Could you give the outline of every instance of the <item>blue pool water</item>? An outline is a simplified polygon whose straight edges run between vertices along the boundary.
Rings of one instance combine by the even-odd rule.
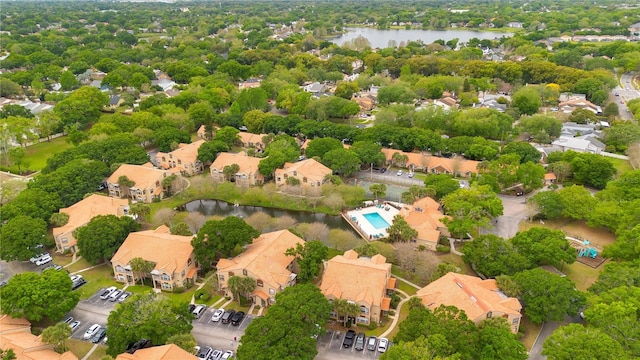
[[[381,216],[381,215],[376,212],[372,213],[368,213],[363,215],[368,222],[376,229],[385,229],[389,227],[391,225],[387,222]]]

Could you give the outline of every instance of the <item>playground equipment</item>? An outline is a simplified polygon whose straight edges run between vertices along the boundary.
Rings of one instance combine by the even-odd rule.
[[[587,240],[583,240],[582,243],[585,246],[578,248],[578,257],[588,257],[594,259],[595,259],[598,253],[598,252],[594,247],[590,246],[590,242]]]

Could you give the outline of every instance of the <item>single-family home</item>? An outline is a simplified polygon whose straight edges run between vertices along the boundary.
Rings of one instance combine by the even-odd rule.
[[[556,174],[552,173],[546,173],[544,176],[544,185],[547,186],[554,184],[557,182],[557,178]]]
[[[130,233],[111,260],[114,273],[115,280],[129,285],[133,285],[144,277],[148,277],[152,279],[153,288],[162,290],[171,291],[177,288],[182,288],[194,283],[197,277],[198,266],[191,243],[192,236],[173,235],[167,226],[163,225],[153,230],[149,230]],[[154,267],[147,275],[132,270],[131,259],[140,258],[152,263]]]
[[[418,246],[423,246],[429,250],[435,251],[441,234],[442,233],[448,236],[448,231],[446,227],[440,220],[446,216],[440,211],[440,204],[428,196],[415,201],[412,205],[403,205],[399,213],[412,228],[418,232],[417,237],[411,241]]]
[[[294,271],[295,256],[285,255],[287,249],[294,248],[299,244],[303,244],[304,240],[287,230],[281,230],[262,234],[249,245],[243,253],[231,259],[220,259],[216,265],[219,290],[225,291],[228,296],[233,296],[227,285],[230,277],[235,276],[250,277],[256,281],[256,287],[250,295],[253,303],[265,307],[275,302],[275,295],[287,287],[295,284],[297,275]]]
[[[572,150],[578,152],[586,152],[596,154],[600,154],[605,148],[605,144],[594,138],[588,135],[577,137],[565,136],[561,136],[552,143],[553,146],[558,147],[562,151],[567,151]]]
[[[164,190],[161,182],[170,175],[167,171],[154,168],[152,163],[147,163],[142,165],[122,164],[107,180],[108,191],[110,196],[120,198],[129,197],[133,200],[147,203],[151,203],[155,198],[162,199],[164,195]],[[121,177],[125,177],[132,182],[131,186],[120,182]]]
[[[589,110],[590,111],[597,115],[602,115],[602,110],[600,106],[594,104],[587,100],[579,99],[573,99],[575,100],[570,100],[563,102],[559,102],[558,106],[559,110],[567,114],[571,114],[574,110],[579,109]]]
[[[375,106],[375,102],[374,99],[368,96],[355,96],[355,95],[350,99],[355,102],[359,105],[361,112],[368,112],[372,110]]]
[[[129,204],[127,199],[122,199],[105,196],[97,194],[93,194],[68,207],[60,209],[59,212],[70,216],[66,224],[59,227],[55,227],[52,231],[56,245],[56,252],[63,253],[68,251],[77,252],[77,241],[73,234],[76,229],[87,224],[93,218],[100,215],[111,215],[122,216],[129,215]]]
[[[470,320],[477,324],[486,319],[494,317],[502,317],[507,320],[513,333],[517,333],[522,317],[521,313],[522,307],[518,299],[506,296],[497,286],[495,279],[484,280],[478,277],[449,272],[449,273],[434,281],[417,292],[417,296],[421,298],[423,305],[432,310],[437,309],[440,305],[453,306],[464,311]]]
[[[158,152],[156,156],[156,163],[160,168],[187,176],[192,176],[201,173],[204,169],[203,163],[197,159],[199,147],[206,141],[204,140],[199,140],[189,144],[180,143],[178,148],[168,153]]]
[[[250,78],[245,81],[239,82],[238,85],[239,90],[242,90],[247,89],[256,88],[261,86],[261,79],[255,78]]]
[[[595,129],[595,124],[578,124],[574,122],[567,122],[562,124],[561,135],[574,136],[586,135],[589,134],[594,133]]]
[[[327,261],[320,286],[321,291],[330,302],[340,299],[356,304],[360,307],[360,314],[351,320],[355,323],[367,325],[379,323],[390,309],[391,300],[390,296],[396,285],[396,279],[391,277],[391,264],[386,262],[386,258],[379,254],[369,257],[362,257],[353,250],[348,250],[342,255],[338,255]],[[331,317],[336,318],[344,315],[333,312]]]
[[[313,159],[306,159],[293,163],[285,163],[283,169],[275,169],[275,177],[276,185],[281,186],[287,184],[288,179],[297,179],[301,187],[314,187],[319,188],[325,181],[328,175],[332,175],[332,170],[317,161]]]
[[[152,80],[151,83],[152,86],[156,86],[160,87],[162,91],[166,91],[174,88],[177,84],[177,83],[167,77],[163,77],[156,80]]]
[[[523,28],[524,24],[521,22],[510,22],[506,25],[510,28]]]
[[[434,174],[449,174],[453,176],[470,177],[473,173],[477,174],[479,162],[466,159],[460,156],[456,156],[451,158],[438,157],[425,153],[405,152],[394,149],[382,148],[387,164],[393,164],[408,168],[413,171],[418,170]],[[399,162],[393,156],[397,153],[407,160]]]
[[[457,101],[453,98],[448,96],[443,96],[442,98],[434,100],[433,104],[437,106],[441,107],[446,110],[455,109],[458,107]]]
[[[133,354],[127,353],[123,353],[118,355],[115,360],[192,360],[198,360],[198,358],[194,355],[174,344],[167,344],[165,345],[155,346],[137,350]]]
[[[264,151],[266,147],[262,139],[268,134],[255,134],[247,132],[241,132],[238,134],[239,138],[239,142],[242,147],[247,148],[253,148],[257,151]]]
[[[324,84],[317,82],[313,82],[313,83],[303,86],[303,90],[306,92],[309,92],[317,96],[318,96],[328,91],[328,87]]]
[[[31,333],[31,324],[26,318],[14,318],[7,315],[0,315],[0,349],[13,351],[15,355],[15,360],[78,360],[77,356],[71,352],[67,351],[61,354],[54,351],[53,345],[47,343],[42,340],[42,336],[36,336]]]
[[[259,185],[263,184],[264,180],[264,176],[259,171],[258,167],[261,160],[260,158],[252,157],[247,155],[246,152],[234,153],[222,152],[224,153],[219,153],[217,157],[210,167],[210,171],[214,182],[219,183],[227,181],[235,182],[237,186],[245,187]],[[238,172],[232,175],[228,179],[224,172],[224,167],[237,164],[239,168]]]

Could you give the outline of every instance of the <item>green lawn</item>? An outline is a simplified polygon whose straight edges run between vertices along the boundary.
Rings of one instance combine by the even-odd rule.
[[[66,269],[71,273],[72,273],[91,267],[92,265],[87,261],[83,258],[80,258],[80,259],[68,267]]]
[[[535,340],[539,333],[541,329],[542,325],[533,324],[528,318],[523,316],[521,322],[520,329],[522,330],[524,327],[524,333],[520,339],[519,339],[522,344],[529,350],[533,347]]]
[[[399,279],[397,279],[397,288],[401,290],[411,296],[411,295],[415,295],[418,289]]]
[[[455,254],[449,253],[443,254],[438,252],[438,257],[441,261],[454,264],[461,269],[461,273],[464,274],[471,275],[475,276],[476,275],[473,271],[470,266],[463,261],[461,256]]]
[[[89,351],[92,348],[93,344],[89,342],[70,338],[66,342],[68,349],[80,359],[84,357]]]
[[[25,164],[29,166],[22,166],[21,169],[27,168],[30,170],[37,171],[41,170],[46,166],[46,162],[48,158],[73,146],[73,145],[66,142],[66,137],[58,137],[60,138],[53,139],[49,142],[45,141],[35,144],[26,148]],[[18,166],[12,166],[8,169],[13,173],[18,173]],[[6,164],[2,162],[3,169]]]
[[[568,265],[565,264],[561,269],[562,272],[567,275],[567,279],[568,278],[574,282],[576,287],[580,291],[586,291],[597,279],[601,270],[605,267],[602,265],[595,269],[589,266],[583,264],[576,261],[572,264]]]
[[[409,313],[409,300],[402,305],[399,315],[396,311],[396,316],[399,316],[397,323],[393,330],[391,331],[387,337],[391,340],[393,340],[393,339],[399,330],[399,324],[406,319]]]
[[[130,292],[133,294],[144,294],[152,292],[152,288],[148,286],[138,285],[132,285],[127,287],[126,291]]]
[[[77,290],[76,290],[80,295],[80,299],[87,299],[101,289],[113,286],[120,288],[124,285],[113,280],[112,268],[106,263],[95,268],[80,273],[88,282]]]
[[[619,176],[629,171],[633,171],[633,168],[629,162],[630,161],[620,159],[612,158],[607,157],[607,159],[612,162],[614,166],[617,170],[617,176]]]

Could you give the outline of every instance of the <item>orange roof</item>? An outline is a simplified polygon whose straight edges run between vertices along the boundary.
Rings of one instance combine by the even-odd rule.
[[[71,232],[75,229],[88,223],[93,218],[100,215],[111,215],[122,216],[125,208],[129,205],[127,199],[121,199],[95,194],[93,194],[74,204],[69,207],[60,209],[59,212],[69,215],[68,223],[60,227],[53,228],[53,235],[55,236]]]
[[[391,161],[394,153],[399,153],[408,157],[406,165],[409,166],[413,166],[416,168],[426,168],[431,169],[439,167],[450,173],[478,173],[478,169],[479,161],[469,160],[462,157],[446,158],[433,156],[428,154],[411,152],[405,152],[394,149],[383,148],[382,151],[385,155],[386,161]]]
[[[417,295],[421,297],[424,305],[433,310],[441,305],[454,306],[461,310],[465,311],[468,318],[474,321],[480,320],[486,318],[487,312],[492,311],[508,314],[520,315],[521,305],[517,299],[508,297],[499,291],[494,279],[483,280],[477,277],[449,272],[449,273],[431,283],[422,289],[418,290]]]
[[[249,156],[244,152],[237,153],[233,153],[223,152],[224,153],[219,153],[215,161],[211,164],[210,169],[217,172],[222,173],[225,166],[236,164],[240,167],[238,173],[241,174],[251,175],[257,173],[259,164],[262,159],[254,157]]]
[[[173,344],[165,344],[167,345],[156,346],[135,351],[133,354],[125,353],[118,355],[115,360],[187,360],[198,360],[198,358],[194,355]]]
[[[139,257],[155,263],[155,270],[177,271],[179,266],[186,264],[193,251],[191,244],[192,236],[171,235],[167,226],[163,225],[154,230],[141,231],[130,233],[111,260],[112,263],[127,264],[134,258]]]
[[[328,261],[323,276],[320,288],[324,295],[356,302],[364,302],[373,305],[381,305],[383,300],[388,280],[391,274],[391,264],[386,262],[386,258],[379,254],[370,258],[364,257],[360,257],[354,250],[348,250],[342,255],[336,256]]]
[[[381,310],[385,311],[389,311],[390,309],[391,302],[391,298],[387,297],[384,297],[382,300],[381,306]]]
[[[547,180],[556,180],[557,178],[555,174],[553,173],[547,173],[544,175],[544,179]]]
[[[410,226],[418,232],[417,239],[426,241],[435,242],[439,241],[440,229],[445,228],[445,225],[439,220],[445,216],[439,209],[439,205],[436,201],[429,197],[425,197],[417,200],[411,205],[406,205],[400,210],[400,214],[407,222]]]
[[[285,163],[283,169],[275,169],[275,176],[287,174],[289,176],[294,176],[298,178],[306,177],[309,182],[323,182],[326,176],[332,174],[332,170],[317,161],[313,159],[308,159],[292,163]]]
[[[269,297],[266,293],[261,290],[260,290],[257,289],[252,292],[252,295],[255,295],[266,301],[267,299],[268,301]]]
[[[273,232],[262,234],[251,243],[244,252],[232,259],[220,259],[216,266],[218,272],[228,272],[226,271],[238,272],[242,270],[246,270],[253,274],[272,286],[279,286],[285,287],[290,280],[292,272],[287,269],[295,257],[284,254],[287,249],[296,247],[296,245],[304,243],[304,240],[287,230],[281,230]]]
[[[396,287],[396,278],[392,277],[388,279],[387,285],[387,289],[395,289]]]
[[[155,169],[151,163],[147,163],[143,165],[122,164],[107,180],[108,183],[118,183],[118,179],[122,176],[125,176],[136,183],[132,188],[143,189],[161,187],[161,182],[165,177],[167,173],[163,170]]]
[[[3,314],[0,318],[0,348],[5,349],[13,349],[17,360],[78,360],[77,356],[70,352],[59,354],[53,350],[53,346],[43,342],[41,336],[31,335],[30,328],[30,322],[23,318],[13,318]]]
[[[19,329],[25,329],[25,328],[29,329],[31,324],[26,318],[14,318],[7,315],[0,315],[0,333],[3,333]]]
[[[193,163],[197,160],[198,152],[199,147],[206,141],[204,140],[199,140],[189,144],[180,143],[178,148],[168,153],[158,152],[156,158],[164,156],[168,159],[171,154],[171,160],[180,160],[184,163]]]
[[[240,140],[246,147],[250,144],[260,144],[264,146],[262,139],[265,136],[267,136],[267,134],[255,134],[247,132],[240,132],[239,134]]]

